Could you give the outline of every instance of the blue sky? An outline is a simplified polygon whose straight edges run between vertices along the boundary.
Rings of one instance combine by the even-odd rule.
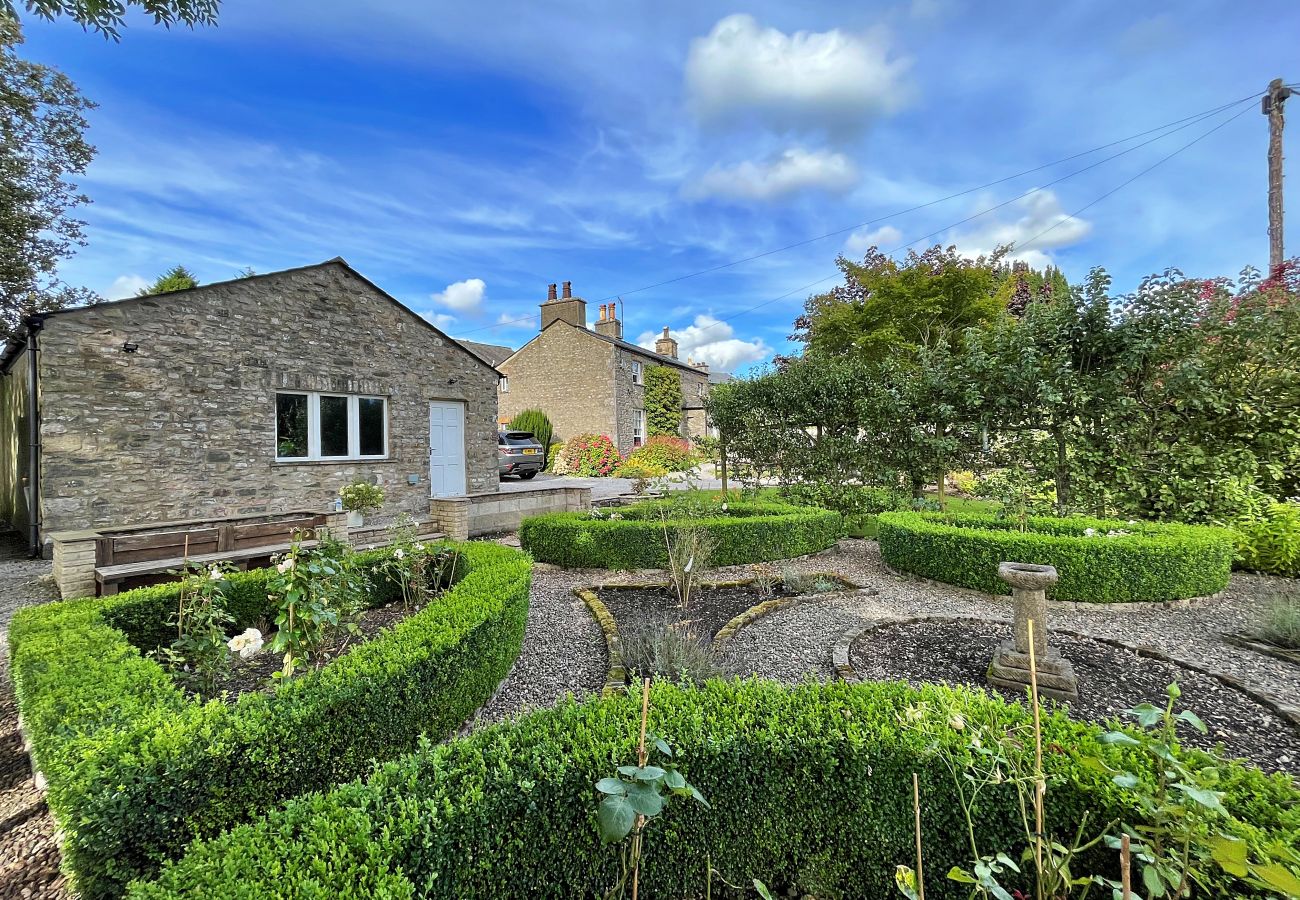
[[[1278,76],[1300,82],[1300,3],[1038,3],[908,0],[889,3],[522,3],[430,4],[392,0],[225,0],[218,28],[170,32],[133,20],[118,45],[64,23],[27,22],[27,56],[63,68],[96,103],[89,135],[100,151],[84,182],[89,244],[62,269],[65,280],[118,298],[178,262],[205,282],[341,257],[454,336],[518,346],[532,335],[547,283],[570,280],[595,318],[597,301],[623,296],[626,336],[638,341],[669,325],[690,355],[741,372],[780,351],[813,281],[833,275],[836,254],[859,255],[871,242],[891,251],[926,235],[974,253],[1053,229],[1020,252],[1031,263],[1058,263],[1073,281],[1104,264],[1126,290],[1144,274],[1174,266],[1196,275],[1230,274],[1266,262],[1265,119],[1251,101],[1168,134],[1162,132],[834,237],[649,290],[640,288],[881,217],[1243,98]],[[1100,202],[1088,204],[1240,111],[1242,115]],[[1286,205],[1300,206],[1300,177],[1291,176]],[[1056,183],[1061,177],[1128,148],[1131,152]]]

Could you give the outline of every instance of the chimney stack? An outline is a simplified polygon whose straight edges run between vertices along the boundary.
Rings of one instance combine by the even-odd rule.
[[[663,356],[669,357],[673,359],[677,359],[678,349],[678,345],[677,341],[670,337],[669,328],[665,325],[661,336],[656,340],[655,347],[655,352]]]
[[[587,329],[585,300],[572,296],[571,281],[563,282],[562,297],[556,298],[556,283],[549,284],[547,301],[541,304],[541,326],[542,330],[558,319],[578,328]]]
[[[611,303],[601,305],[601,316],[595,327],[596,332],[604,336],[619,340],[623,339],[622,324],[617,315],[617,304]]]

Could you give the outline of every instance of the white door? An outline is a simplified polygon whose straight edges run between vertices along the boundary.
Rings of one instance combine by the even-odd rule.
[[[465,441],[464,427],[465,421],[464,403],[453,401],[431,401],[430,406],[430,488],[432,497],[462,496],[466,494]]]

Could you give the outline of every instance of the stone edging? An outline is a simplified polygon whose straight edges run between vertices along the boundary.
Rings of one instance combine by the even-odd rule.
[[[1240,647],[1262,654],[1270,656],[1289,663],[1300,665],[1300,651],[1290,651],[1284,648],[1261,642],[1236,634],[1226,634],[1225,638],[1228,642]]]
[[[1130,644],[1116,639],[1063,628],[1052,628],[1054,633],[1092,640],[1148,658],[1185,668],[1214,679],[1245,695],[1300,730],[1300,707],[1290,705],[1247,685],[1236,677],[1164,652],[1153,647]],[[863,680],[851,663],[850,646],[865,633],[889,626],[918,624],[927,622],[952,623],[984,622],[989,621],[965,617],[941,616],[914,616],[904,618],[876,620],[848,628],[832,648],[832,659],[837,675],[846,682],[857,683]]]
[[[602,632],[607,649],[608,665],[602,696],[608,697],[625,690],[627,683],[627,671],[623,658],[620,633],[613,616],[591,588],[579,588],[574,591],[585,603]]]
[[[762,602],[740,613],[722,626],[715,635],[710,648],[715,652],[720,652],[739,630],[768,615],[804,604],[840,596],[854,592],[866,592],[870,597],[879,594],[877,590],[863,587],[841,577],[835,577],[847,586],[845,590],[816,593],[776,598]]]
[[[1212,605],[1227,595],[1227,590],[1204,596],[1164,601],[1130,601],[1098,602],[1047,600],[1048,608],[1063,611],[1088,612],[1104,609],[1119,612],[1141,612],[1166,609],[1186,609]],[[881,561],[881,567],[888,574],[909,581],[961,592],[987,600],[997,600],[1010,601],[1010,595],[993,594],[930,578],[896,570]]]

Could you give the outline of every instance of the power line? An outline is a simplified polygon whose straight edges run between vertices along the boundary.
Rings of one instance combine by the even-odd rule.
[[[1247,107],[1173,151],[1118,185],[1053,224],[1024,242],[1014,245],[1012,249],[1022,249],[1046,234],[1132,183],[1159,166],[1178,155],[1251,110]],[[837,272],[719,320],[716,324],[702,327],[700,332],[709,330],[770,305],[797,293],[805,291],[839,276]],[[938,232],[910,241],[884,255],[891,256]],[[967,219],[976,217],[1006,204],[1002,203]]]
[[[1119,152],[1103,158],[985,209],[912,240],[886,255],[891,255],[921,241],[938,235],[1009,205],[1036,192],[1053,186],[1199,123],[1235,106],[1256,99],[1262,91],[1226,104],[1048,163],[931,201],[862,223],[702,270],[624,292],[629,294],[667,285],[805,245],[957,198],[1075,159],[1157,132],[1165,132]],[[510,319],[461,332],[461,336],[515,324],[532,321],[536,316],[531,314],[517,319]],[[837,276],[831,275],[765,302],[745,312],[761,308],[800,291],[813,287]],[[595,302],[621,298],[621,294],[615,294]],[[729,321],[734,317],[720,319],[718,324]]]

